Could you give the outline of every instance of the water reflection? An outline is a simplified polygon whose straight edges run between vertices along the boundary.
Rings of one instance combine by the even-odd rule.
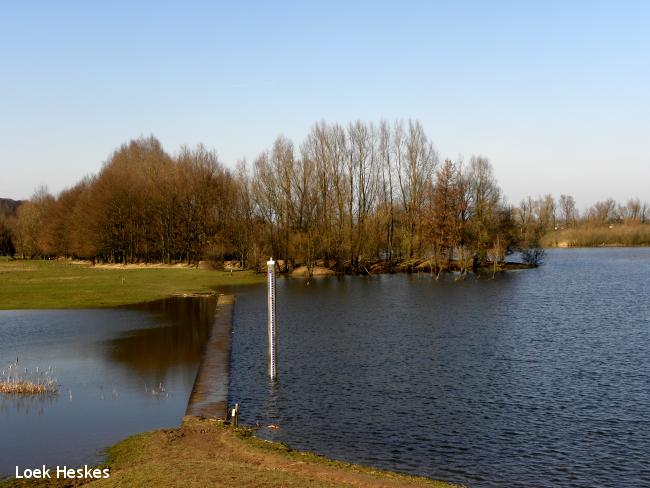
[[[216,303],[216,297],[199,298],[195,297],[175,297],[127,307],[133,310],[142,310],[148,312],[156,317],[156,326],[129,331],[108,341],[107,353],[110,360],[140,375],[143,380],[153,384],[164,382],[170,370],[175,370],[193,379],[212,325]]]
[[[46,394],[29,395],[25,396],[21,395],[10,395],[0,394],[0,416],[7,415],[12,412],[22,415],[35,415],[42,416],[48,406],[54,404],[58,399],[58,394],[54,393],[44,393]]]

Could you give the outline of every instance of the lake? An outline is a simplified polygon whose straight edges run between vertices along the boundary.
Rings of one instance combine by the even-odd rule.
[[[427,273],[312,279],[278,279],[278,382],[267,381],[265,285],[231,289],[238,297],[234,317],[229,402],[241,404],[241,423],[261,426],[257,435],[341,460],[462,483],[472,487],[650,487],[650,376],[650,306],[648,298],[650,248],[631,249],[574,249],[549,251],[545,265],[537,269],[509,272],[496,277],[455,281],[452,276],[437,281]],[[0,370],[18,358],[19,368],[46,370],[61,384],[58,396],[14,398],[0,393],[0,473],[12,474],[16,466],[91,464],[104,461],[104,448],[136,432],[178,425],[183,416],[214,316],[215,298],[177,298],[113,310],[0,311]]]
[[[287,443],[297,449],[315,451],[332,458],[462,483],[472,487],[634,487],[650,485],[650,303],[648,295],[650,276],[650,248],[630,249],[573,249],[548,251],[544,267],[499,275],[496,279],[436,280],[427,274],[313,279],[309,285],[298,279],[278,279],[278,381],[274,385],[267,380],[265,287],[251,287],[237,291],[231,366],[230,403],[241,403],[241,422],[261,425],[258,436]],[[279,430],[266,427],[277,423]]]
[[[105,448],[132,434],[157,428],[177,426],[183,417],[212,322],[216,305],[216,298],[172,298],[143,305],[119,309],[16,311],[0,311],[0,370],[6,370],[9,363],[18,360],[18,368],[23,371],[26,367],[33,372],[46,370],[60,384],[58,395],[21,397],[0,394],[0,474],[13,475],[17,464],[23,467],[65,465],[69,467],[103,462]]]

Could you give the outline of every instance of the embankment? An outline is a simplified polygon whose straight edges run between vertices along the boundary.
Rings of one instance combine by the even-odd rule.
[[[235,299],[234,295],[219,295],[214,320],[211,332],[205,347],[203,359],[199,368],[186,410],[186,415],[196,417],[225,419],[227,408],[230,354],[232,329],[232,321]]]

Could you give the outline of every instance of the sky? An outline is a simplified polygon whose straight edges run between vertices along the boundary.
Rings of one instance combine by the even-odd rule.
[[[169,153],[201,143],[217,151],[223,164],[233,167],[241,157],[251,161],[282,133],[299,145],[315,121],[339,122],[419,119],[442,158],[458,159],[480,154],[489,158],[506,197],[515,204],[526,196],[572,194],[581,208],[610,196],[622,202],[633,196],[650,202],[650,2],[548,1],[377,1],[177,2],[0,2],[0,198],[26,199],[42,184],[55,194],[98,170],[116,148],[134,138],[154,134]]]

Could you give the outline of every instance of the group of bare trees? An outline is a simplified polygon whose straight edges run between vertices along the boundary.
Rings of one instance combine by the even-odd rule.
[[[252,267],[270,255],[283,259],[285,266],[300,263],[311,267],[318,261],[339,271],[359,272],[369,263],[381,260],[389,264],[414,258],[429,258],[437,269],[444,269],[453,259],[466,265],[476,256],[481,262],[500,260],[516,244],[512,210],[504,204],[489,161],[473,156],[468,163],[447,160],[442,162],[419,121],[389,123],[383,121],[378,125],[356,122],[344,127],[337,124],[316,123],[299,147],[283,136],[249,165],[241,161],[234,172],[224,168],[213,153],[200,146],[195,149],[183,148],[177,156],[169,156],[154,137],[137,139],[115,150],[98,174],[87,178],[55,197],[42,189],[20,206],[11,228],[13,244],[22,256],[67,256],[118,263],[147,261],[170,262],[196,262],[201,259],[233,257]]]
[[[506,205],[488,159],[474,155],[467,161],[441,160],[419,121],[389,123],[383,120],[378,124],[357,122],[347,125],[316,123],[299,147],[282,135],[250,164],[240,161],[235,170],[224,169],[215,153],[202,147],[182,149],[176,156],[166,153],[154,137],[140,138],[120,147],[108,158],[101,171],[54,197],[42,188],[19,207],[14,217],[3,216],[0,225],[0,245],[4,235],[23,257],[66,256],[117,263],[148,262],[196,262],[202,259],[238,259],[251,268],[271,256],[279,257],[287,267],[300,263],[312,268],[317,262],[341,272],[362,272],[371,263],[384,262],[389,267],[398,262],[425,258],[439,271],[454,265],[464,271],[472,265],[502,262],[513,248],[535,248],[542,233],[551,229],[577,225],[580,219],[572,196],[528,198],[517,207]],[[625,208],[610,201],[597,204],[581,218],[608,221],[621,217],[646,222],[649,207],[634,199]]]
[[[650,205],[646,202],[641,202],[639,198],[630,199],[626,204],[620,204],[611,198],[606,200],[598,202],[587,209],[583,216],[582,221],[587,224],[596,225],[637,224],[644,224],[650,222]]]
[[[239,190],[249,231],[240,233],[241,239],[234,239],[237,255],[250,260],[269,254],[280,257],[287,266],[298,261],[310,267],[318,260],[341,272],[361,272],[370,263],[379,260],[389,263],[414,258],[430,258],[438,270],[463,257],[470,262],[476,253],[483,262],[493,256],[500,260],[513,245],[514,227],[510,210],[503,202],[489,162],[482,157],[472,157],[468,164],[448,160],[441,163],[431,141],[418,121],[390,124],[382,120],[378,125],[356,122],[346,126],[321,123],[315,124],[299,148],[284,137],[278,137],[272,148],[256,158],[250,168],[241,162],[238,172]]]
[[[517,237],[522,247],[527,247],[531,243],[539,242],[540,237],[553,231],[568,229],[625,225],[631,226],[650,223],[650,204],[643,202],[638,198],[629,199],[626,204],[619,204],[612,198],[597,202],[585,210],[581,215],[572,196],[562,194],[557,200],[550,194],[534,199],[530,197],[522,200],[518,207],[513,210],[518,231]]]

